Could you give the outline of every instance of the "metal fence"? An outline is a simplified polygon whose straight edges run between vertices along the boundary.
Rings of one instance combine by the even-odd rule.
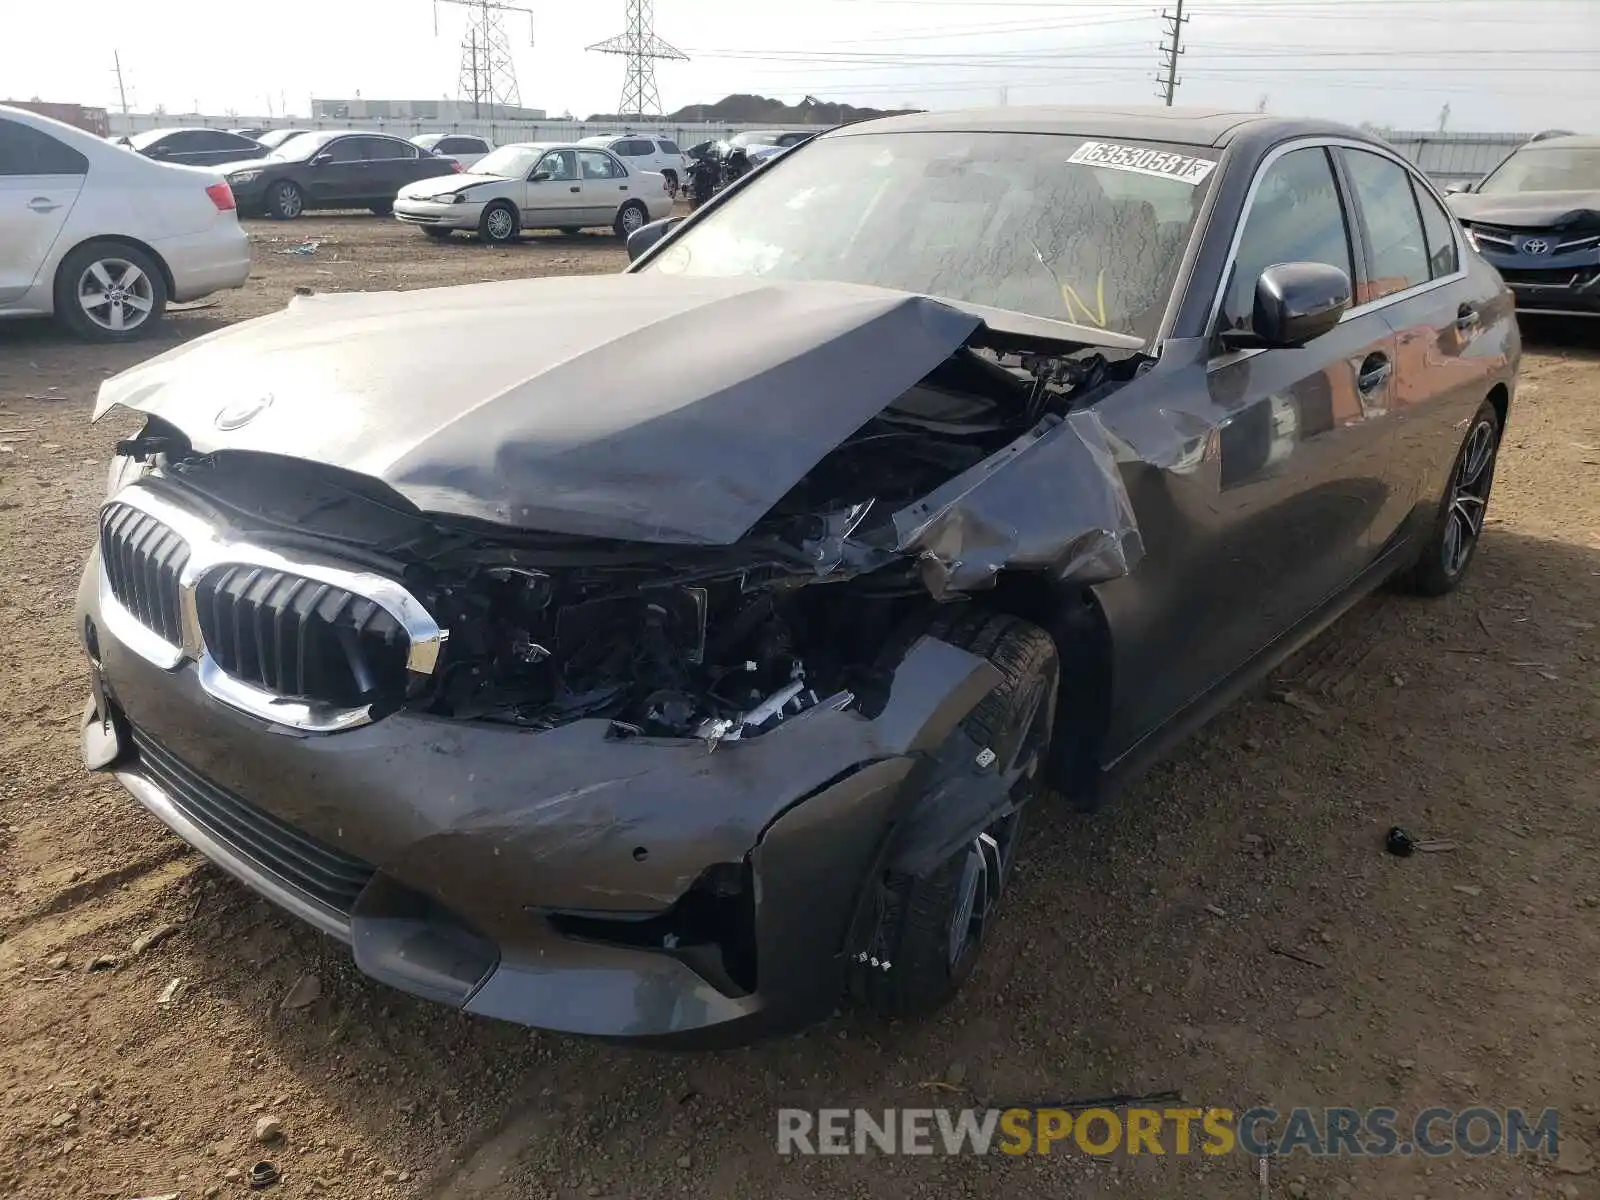
[[[586,136],[629,133],[667,137],[685,147],[745,130],[771,128],[774,124],[678,123],[645,121],[630,123],[561,120],[440,122],[406,118],[324,118],[293,120],[238,116],[226,117],[190,114],[111,114],[110,123],[113,134],[124,134],[149,129],[183,125],[219,128],[247,128],[285,126],[307,129],[354,129],[386,131],[407,138],[423,132],[454,132],[483,136],[496,145],[514,142],[576,140]],[[1377,130],[1389,143],[1442,186],[1481,179],[1519,145],[1527,141],[1531,134]]]

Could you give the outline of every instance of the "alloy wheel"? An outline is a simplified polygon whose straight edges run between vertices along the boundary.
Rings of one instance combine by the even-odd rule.
[[[631,234],[640,228],[645,224],[644,216],[637,207],[629,206],[622,211],[621,218],[621,224],[624,231]]]
[[[1497,448],[1494,428],[1489,421],[1479,421],[1469,435],[1452,485],[1441,550],[1446,575],[1454,576],[1463,569],[1481,532],[1493,474],[1493,464]]]
[[[277,208],[281,217],[285,219],[293,219],[299,216],[303,209],[303,199],[298,189],[291,187],[280,189],[277,196]]]
[[[503,208],[498,208],[491,211],[486,219],[486,224],[490,236],[496,240],[507,240],[513,232],[514,221],[511,213]]]
[[[147,320],[155,305],[155,289],[152,281],[142,268],[123,258],[104,258],[91,263],[80,276],[77,289],[77,300],[85,315],[97,326],[108,331],[122,333],[136,329]]]

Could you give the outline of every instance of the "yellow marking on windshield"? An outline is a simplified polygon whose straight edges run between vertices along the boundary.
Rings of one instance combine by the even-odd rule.
[[[1108,323],[1104,294],[1104,268],[1098,273],[1096,288],[1096,309],[1091,309],[1071,286],[1065,283],[1060,284],[1063,300],[1068,313],[1069,322],[1080,323],[1076,312],[1081,308],[1083,315],[1083,322],[1104,329]]]

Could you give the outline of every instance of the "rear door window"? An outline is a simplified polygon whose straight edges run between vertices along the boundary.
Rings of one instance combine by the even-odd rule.
[[[679,155],[682,153],[678,146],[674,141],[663,139],[658,142],[661,151],[666,154],[671,155]]]
[[[55,138],[18,122],[0,118],[0,176],[41,175],[86,175],[88,168],[86,156]]]
[[[1454,235],[1454,223],[1429,190],[1413,178],[1412,183],[1418,205],[1421,212],[1432,278],[1437,279],[1453,274],[1459,269],[1458,249]]]
[[[1379,154],[1349,149],[1342,151],[1368,237],[1371,261],[1364,296],[1358,292],[1358,303],[1375,300],[1430,280],[1431,276],[1429,257],[1422,221],[1407,169]]]
[[[578,151],[579,168],[583,179],[606,180],[620,177],[622,173],[620,167],[609,155],[596,151]]]

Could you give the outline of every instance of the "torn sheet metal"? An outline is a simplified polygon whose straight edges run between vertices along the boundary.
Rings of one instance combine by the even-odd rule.
[[[1143,557],[1143,545],[1129,498],[1101,420],[1091,409],[1047,417],[1017,441],[893,516],[898,551],[919,553],[923,581],[935,598],[990,585],[1002,568],[1038,568],[1057,581],[1087,584],[1102,582],[1128,574]]]

